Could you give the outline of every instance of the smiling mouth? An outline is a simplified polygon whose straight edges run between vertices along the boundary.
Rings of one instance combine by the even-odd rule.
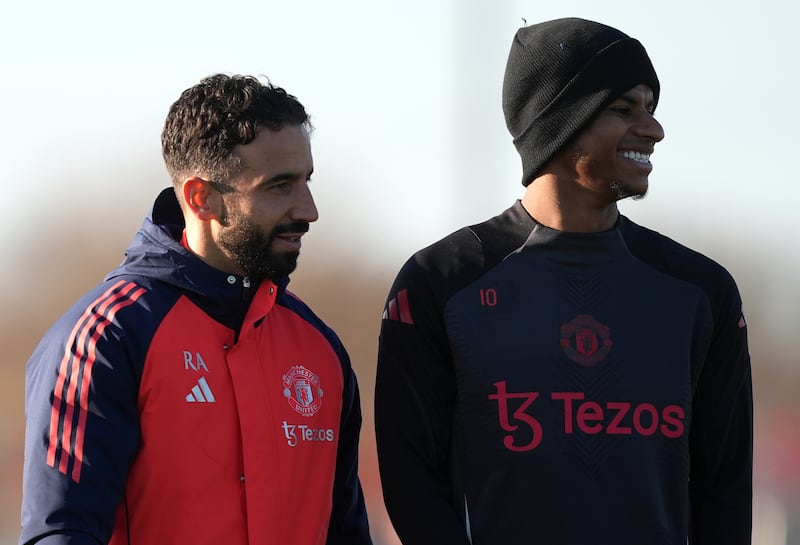
[[[642,164],[650,164],[650,154],[646,154],[637,151],[627,150],[622,152],[622,156],[635,162]]]

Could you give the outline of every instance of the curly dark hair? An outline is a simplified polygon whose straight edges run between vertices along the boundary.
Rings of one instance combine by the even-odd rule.
[[[263,83],[253,76],[216,74],[206,78],[194,86],[185,90],[170,108],[161,137],[163,158],[176,189],[186,176],[200,175],[220,180],[224,180],[238,173],[241,167],[239,160],[233,153],[234,147],[252,142],[261,126],[276,132],[288,125],[302,125],[310,132],[312,128],[308,114],[296,97],[269,82]]]

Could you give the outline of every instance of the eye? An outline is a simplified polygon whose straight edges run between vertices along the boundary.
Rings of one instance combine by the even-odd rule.
[[[288,179],[280,179],[272,182],[265,186],[265,189],[270,192],[282,193],[286,193],[291,191],[292,187],[292,181]]]
[[[629,106],[625,105],[615,105],[610,107],[610,110],[623,116],[627,116],[631,114],[632,110]]]

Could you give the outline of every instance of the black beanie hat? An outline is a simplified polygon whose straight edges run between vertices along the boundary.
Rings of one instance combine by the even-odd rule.
[[[523,170],[522,184],[527,187],[547,161],[561,149],[608,104],[636,85],[645,84],[651,88],[657,104],[660,88],[659,81],[648,55],[640,42],[613,28],[596,22],[577,18],[564,18],[524,27],[518,30],[511,46],[503,83],[502,100],[506,123],[522,160]]]

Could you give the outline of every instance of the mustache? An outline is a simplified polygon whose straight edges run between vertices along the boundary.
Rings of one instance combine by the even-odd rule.
[[[305,233],[309,231],[310,227],[309,222],[301,221],[294,221],[291,222],[275,226],[272,231],[272,236],[280,235],[286,233]]]

